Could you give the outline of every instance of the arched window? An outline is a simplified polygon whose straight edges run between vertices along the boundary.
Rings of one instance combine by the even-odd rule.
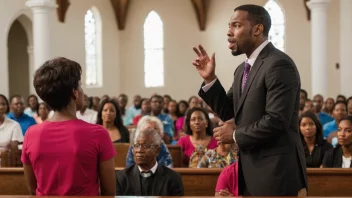
[[[155,11],[151,11],[146,18],[144,24],[144,65],[145,83],[145,87],[164,87],[164,55],[163,50],[164,46],[163,41],[163,23],[159,15]]]
[[[102,29],[100,16],[98,10],[95,8],[91,8],[86,12],[84,20],[84,24],[85,28],[84,27],[85,39],[85,46],[86,80],[86,85],[95,87],[96,86],[102,86],[102,57],[101,59],[102,52],[101,48],[102,42],[101,33]]]
[[[285,19],[283,11],[281,7],[276,1],[277,0],[268,0],[264,7],[269,13],[271,17],[271,28],[269,34],[269,41],[271,41],[275,47],[282,51],[284,51],[285,43]]]

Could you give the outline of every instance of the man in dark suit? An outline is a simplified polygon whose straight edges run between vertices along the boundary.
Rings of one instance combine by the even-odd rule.
[[[144,196],[184,196],[184,191],[182,179],[180,175],[174,171],[162,165],[158,165],[156,160],[159,153],[162,140],[159,133],[152,129],[147,128],[141,131],[136,140],[133,146],[133,153],[136,164],[117,172],[116,195],[120,195],[127,196],[125,195]]]
[[[247,60],[238,66],[234,74],[234,80],[231,89],[226,93],[220,82],[215,75],[215,53],[210,58],[200,44],[199,48],[193,47],[198,57],[192,62],[198,71],[204,82],[199,92],[200,97],[213,109],[222,120],[234,120],[234,124],[229,122],[220,127],[214,129],[214,136],[219,144],[236,142],[240,148],[239,165],[239,193],[243,195],[261,196],[300,195],[306,195],[307,181],[304,151],[300,139],[298,129],[298,113],[299,109],[300,77],[294,62],[284,53],[274,47],[267,39],[271,24],[270,14],[262,7],[255,5],[243,5],[236,8],[229,22],[229,29],[227,34],[230,48],[233,55],[246,54]]]

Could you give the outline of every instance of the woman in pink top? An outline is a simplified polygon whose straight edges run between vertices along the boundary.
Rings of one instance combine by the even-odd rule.
[[[223,169],[218,178],[218,179],[215,191],[215,196],[238,196],[238,162],[234,162],[234,163],[224,168]]]
[[[187,166],[189,163],[190,157],[195,150],[197,148],[202,146],[208,149],[213,149],[217,147],[217,141],[212,137],[213,133],[211,123],[208,114],[205,110],[201,108],[196,107],[188,110],[185,121],[185,132],[187,135],[180,138],[178,144],[182,147],[184,155],[184,162]]]
[[[35,73],[33,84],[38,95],[44,101],[53,109],[54,115],[49,119],[41,124],[32,126],[27,131],[23,145],[21,159],[24,165],[24,173],[29,190],[32,195],[43,196],[71,196],[78,195],[82,196],[115,195],[116,184],[114,165],[114,157],[116,152],[110,140],[108,132],[101,126],[87,123],[76,118],[76,112],[81,106],[83,102],[83,91],[81,87],[81,66],[76,62],[63,58],[57,58],[46,62]]]

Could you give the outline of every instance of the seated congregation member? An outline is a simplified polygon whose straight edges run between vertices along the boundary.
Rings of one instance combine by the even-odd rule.
[[[323,96],[319,94],[316,94],[313,99],[315,110],[316,115],[317,115],[322,126],[325,124],[334,120],[331,116],[324,112],[322,112],[323,105],[324,101]]]
[[[29,116],[28,115],[24,113],[24,99],[19,95],[13,95],[10,100],[12,113],[11,111],[8,115],[7,113],[7,117],[19,123],[21,127],[23,136],[25,135],[28,128],[33,125],[37,124],[33,117]]]
[[[53,109],[54,115],[44,123],[33,126],[28,129],[23,145],[21,159],[24,165],[24,174],[26,179],[27,185],[31,195],[44,196],[52,195],[63,196],[94,196],[103,195],[110,196],[114,195],[116,190],[115,179],[114,158],[116,152],[110,140],[108,132],[101,126],[93,124],[77,119],[76,112],[81,106],[83,102],[84,93],[81,87],[81,67],[78,63],[68,59],[60,57],[46,62],[36,71],[33,82],[34,87],[39,97]]]
[[[120,112],[120,110],[116,101],[117,100],[111,99],[106,99],[108,100],[103,100],[98,111],[97,120],[97,124],[102,125],[108,132],[113,143],[129,143],[129,137],[130,137],[128,129],[124,126],[122,120]]]
[[[1,152],[8,149],[15,150],[18,148],[18,144],[19,142],[23,142],[23,136],[22,131],[20,126],[17,122],[10,119],[5,116],[9,111],[9,104],[7,98],[3,95],[0,94],[0,152]]]
[[[129,120],[129,119],[126,113],[126,108],[128,101],[128,96],[125,94],[120,94],[117,99],[113,99],[116,100],[119,108],[121,119],[122,117],[123,124],[124,126],[128,126],[132,124],[132,120]]]
[[[157,162],[157,157],[160,151],[160,145],[163,143],[159,132],[149,128],[146,128],[139,133],[133,145],[133,153],[136,164],[117,172],[116,196],[184,196],[184,189],[181,176],[171,169]]]
[[[340,94],[336,97],[336,102],[337,102],[341,101],[346,103],[347,101],[345,96]]]
[[[28,106],[29,107],[25,108],[24,113],[31,117],[33,117],[34,114],[37,113],[39,102],[38,104],[38,100],[37,96],[33,95],[30,95],[27,99],[27,104]]]
[[[237,159],[237,153],[238,153],[237,149],[238,149],[236,144],[220,144],[214,149],[209,149],[204,155],[201,159],[197,167],[198,168],[223,168],[234,163]]]
[[[213,136],[212,126],[208,114],[205,110],[201,108],[196,107],[189,110],[188,111],[185,122],[185,132],[187,135],[180,138],[178,143],[182,148],[184,155],[184,162],[186,165],[190,165],[190,158],[193,153],[197,154],[200,148],[205,148],[205,153],[209,149],[215,149],[217,146],[217,142]],[[192,161],[192,164],[195,164],[195,169],[200,161],[195,162]],[[196,159],[200,160],[201,156]]]
[[[223,168],[218,178],[215,190],[215,196],[238,196],[238,163],[237,161],[232,164]]]
[[[134,117],[141,114],[141,111],[142,99],[140,95],[135,95],[133,99],[133,105],[127,109],[126,113],[126,117],[128,125],[133,125],[133,121]]]
[[[163,137],[163,125],[159,119],[157,117],[145,115],[139,122],[134,135],[134,139],[132,143],[136,141],[138,136],[140,132],[141,131],[145,129],[152,129],[160,135],[160,137]],[[173,165],[173,163],[171,155],[165,143],[163,141],[160,145],[160,152],[157,157],[157,160],[158,164],[166,166],[171,168]],[[126,167],[128,167],[135,164],[133,153],[133,146],[130,146],[127,156],[126,161]]]
[[[140,114],[135,116],[133,119],[133,125],[136,126],[137,126],[139,121],[142,117],[146,115],[150,115],[151,110],[150,103],[150,99],[148,98],[143,98],[141,102],[141,112]]]
[[[172,143],[171,142],[172,140],[174,135],[174,131],[173,126],[174,126],[172,118],[167,114],[162,113],[163,108],[164,104],[163,105],[164,102],[163,97],[159,95],[153,95],[150,100],[151,100],[151,111],[150,115],[159,118],[163,124],[164,128],[164,135],[163,139],[166,144]]]
[[[346,103],[342,101],[339,101],[335,103],[333,109],[333,116],[334,120],[325,124],[323,127],[323,131],[324,139],[328,138],[330,133],[337,131],[338,127],[339,124],[343,117],[347,116],[347,105]]]
[[[352,156],[352,116],[350,116],[343,118],[340,122],[338,128],[337,137],[338,135],[338,145],[334,148],[329,150],[326,154],[323,161],[323,167],[326,168],[352,168],[352,162],[351,164]]]
[[[322,127],[317,117],[314,113],[308,111],[304,113],[300,116],[299,123],[299,128],[301,140],[304,148],[306,160],[306,166],[309,168],[319,168],[322,164],[325,155],[328,150],[332,148],[330,144],[323,139]]]
[[[335,104],[335,100],[332,98],[327,98],[325,102],[324,101],[324,105],[322,111],[331,116],[332,116],[334,104]]]
[[[186,112],[188,109],[188,105],[187,101],[183,100],[182,100],[178,103],[179,113],[180,111],[180,116],[177,120],[175,126],[175,132],[174,139],[177,140],[181,137],[180,136],[179,132],[183,131],[184,122],[185,118]]]
[[[309,111],[314,113],[315,112],[315,108],[312,101],[309,99],[308,98],[305,102],[305,105],[302,113],[308,112]]]
[[[43,102],[39,104],[38,108],[37,113],[34,114],[33,117],[38,124],[39,124],[45,121],[49,118],[50,108],[45,102]]]
[[[97,121],[97,112],[93,110],[88,108],[90,102],[88,96],[86,95],[84,95],[84,102],[82,108],[78,111],[76,113],[77,118],[92,124],[95,124]]]

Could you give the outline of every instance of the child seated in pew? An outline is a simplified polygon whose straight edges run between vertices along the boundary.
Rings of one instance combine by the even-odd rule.
[[[198,168],[223,168],[234,163],[237,159],[237,145],[235,144],[221,144],[216,147],[218,148],[208,150],[201,159],[197,167]]]

